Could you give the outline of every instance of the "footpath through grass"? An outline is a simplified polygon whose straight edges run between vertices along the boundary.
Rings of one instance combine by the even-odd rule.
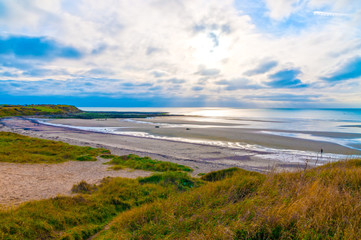
[[[255,239],[361,239],[361,160],[351,160],[344,162],[338,162],[313,169],[294,173],[261,174],[243,170],[233,171],[226,170],[211,174],[203,178],[209,181],[214,181],[183,194],[174,195],[164,200],[158,200],[151,204],[147,204],[122,213],[114,220],[109,229],[102,232],[96,239]],[[223,180],[215,181],[217,178]]]
[[[102,154],[110,153],[110,151],[105,149],[100,148],[84,147],[71,145],[63,142],[34,138],[14,133],[6,132],[0,132],[0,162],[27,163],[59,163],[71,160],[84,161],[97,161],[96,157]]]

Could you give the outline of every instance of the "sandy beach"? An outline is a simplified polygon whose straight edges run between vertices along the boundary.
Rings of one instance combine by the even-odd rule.
[[[186,117],[179,116],[175,117],[159,117],[147,119],[132,119],[135,121],[129,121],[122,119],[109,119],[105,121],[76,119],[60,119],[48,121],[49,123],[76,126],[106,128],[106,127],[119,128],[120,131],[139,132],[145,132],[157,136],[163,136],[177,138],[211,141],[239,142],[245,144],[258,145],[273,148],[298,150],[305,151],[318,152],[321,148],[327,153],[350,155],[360,155],[361,151],[330,142],[310,140],[292,137],[276,135],[267,133],[269,129],[262,129],[244,128],[239,124],[226,123],[221,125],[216,122],[201,122],[202,118],[194,117]],[[327,132],[303,131],[291,131],[293,133],[315,135],[313,136],[340,138],[338,137],[355,138],[361,138],[361,134],[355,133]],[[273,129],[272,132],[291,132],[283,129],[282,131]]]
[[[316,152],[298,152],[299,156],[295,156],[293,152],[285,152],[281,154],[267,151],[267,149],[261,150],[234,148],[215,145],[177,141],[166,139],[156,139],[147,137],[131,136],[82,130],[73,128],[40,124],[33,120],[24,118],[9,118],[1,120],[1,131],[8,131],[39,138],[62,141],[71,144],[83,146],[102,147],[110,150],[114,154],[118,155],[135,154],[142,156],[148,156],[160,160],[173,162],[189,166],[194,169],[193,176],[204,173],[231,167],[238,167],[249,170],[262,172],[276,169],[288,171],[303,169],[306,163],[309,167],[330,161],[326,158],[321,159]],[[85,180],[90,183],[97,183],[103,178],[109,176],[113,177],[117,176],[135,178],[139,176],[148,176],[150,172],[138,171],[107,171],[108,166],[102,164],[105,160],[100,159],[96,162],[68,162],[60,164],[22,164],[0,163],[0,204],[17,204],[29,200],[53,197],[59,194],[70,194],[70,190],[73,184]],[[168,119],[156,118],[144,120],[152,124],[114,119],[109,119],[105,121],[73,119],[63,119],[51,120],[49,123],[88,127],[110,127],[148,133],[154,135],[203,140],[224,141],[245,141],[257,144],[265,143],[269,146],[300,150],[317,151],[322,147],[326,152],[348,154],[360,154],[359,152],[336,144],[284,137],[258,133],[251,129],[235,129],[231,123],[229,128],[196,128],[184,129],[184,125],[177,127],[176,124],[192,124],[181,119]],[[171,128],[161,128],[164,121],[171,122],[176,125]],[[301,154],[307,160],[300,161]],[[210,123],[202,123],[203,127]]]

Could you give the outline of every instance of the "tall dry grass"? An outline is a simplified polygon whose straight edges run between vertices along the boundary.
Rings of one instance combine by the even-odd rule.
[[[361,160],[349,160],[349,161],[334,163],[313,169],[292,173],[273,173],[264,175],[243,171],[235,172],[233,176],[218,182],[210,183],[192,191],[124,212],[117,217],[111,228],[100,235],[97,239],[361,239]]]

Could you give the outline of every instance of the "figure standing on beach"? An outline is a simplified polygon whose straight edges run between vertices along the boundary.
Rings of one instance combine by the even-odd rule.
[[[323,153],[323,148],[321,148],[320,152],[321,154],[321,158]]]

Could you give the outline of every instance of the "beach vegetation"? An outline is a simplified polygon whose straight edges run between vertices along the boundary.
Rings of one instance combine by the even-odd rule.
[[[97,161],[96,157],[100,155],[105,155],[110,153],[110,151],[106,149],[72,145],[58,141],[48,140],[30,137],[14,133],[6,132],[0,132],[0,162],[27,163],[59,163],[72,160],[81,161]]]
[[[108,164],[112,165],[111,168],[115,170],[119,169],[128,168],[145,170],[152,171],[160,172],[171,171],[177,171],[192,172],[193,170],[192,168],[182,165],[170,162],[156,160],[146,156],[147,157],[141,157],[133,154],[129,154],[129,155],[120,156],[116,156],[112,158],[113,159],[106,164]]]
[[[212,182],[210,182],[183,194],[172,195],[167,199],[160,199],[152,203],[137,208],[133,208],[118,215],[113,221],[110,227],[102,232],[96,239],[360,239],[361,232],[361,160],[351,160],[328,164],[315,168],[292,173],[271,173],[263,174],[246,171],[233,171],[233,175],[222,174],[224,180],[212,181],[219,178],[211,178]]]
[[[74,184],[71,190],[72,193],[83,193],[83,194],[87,193],[91,193],[97,189],[97,187],[94,183],[94,185],[92,185],[83,180],[79,183],[78,184]]]
[[[225,178],[233,176],[236,173],[244,170],[237,168],[233,167],[235,168],[229,168],[217,171],[214,171],[207,174],[202,175],[201,178],[202,180],[211,182],[218,181],[225,179]]]

